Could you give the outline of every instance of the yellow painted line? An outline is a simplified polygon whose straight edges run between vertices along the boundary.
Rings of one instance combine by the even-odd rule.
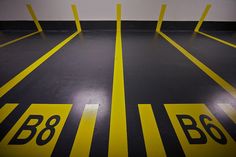
[[[90,151],[94,130],[96,120],[97,112],[99,105],[100,104],[87,104],[85,107],[81,120],[79,126],[72,149],[70,155],[70,157],[89,157]]]
[[[194,30],[196,32],[207,37],[222,43],[232,47],[235,48],[236,48],[236,45],[223,40],[216,37],[210,35],[203,32],[199,31],[203,22],[206,17],[208,13],[210,8],[211,8],[211,4],[207,4],[207,5],[197,25]]]
[[[11,44],[26,38],[34,35],[41,32],[37,31],[26,35],[13,40],[0,45],[0,48],[4,47]]]
[[[166,155],[163,144],[161,138],[156,121],[153,113],[152,108],[150,104],[139,104],[138,107],[141,121],[142,129],[144,137],[145,145],[146,149],[147,157],[165,157]]]
[[[6,117],[16,108],[18,104],[5,104],[4,106],[0,108],[0,125]]]
[[[232,105],[228,104],[225,104],[221,103],[223,104],[218,104],[221,109],[227,114],[232,121],[236,124],[236,110]]]
[[[116,19],[117,17],[116,24],[116,31],[119,32],[121,31],[121,4],[117,4],[116,7]]]
[[[74,17],[76,25],[77,31],[80,32],[81,32],[81,27],[78,14],[77,9],[75,4],[74,4],[72,5],[71,5]]]
[[[163,20],[166,8],[166,4],[162,4],[162,5],[159,18],[156,29],[156,32],[160,32]]]
[[[121,30],[121,20],[120,22],[121,16],[121,6],[119,3],[116,8],[117,8],[117,29],[116,36],[115,55],[114,68],[113,81],[112,98],[111,111],[110,128],[109,141],[108,156],[111,157],[127,157],[128,155],[127,133],[126,116],[125,94],[124,85],[123,63],[122,51]]]
[[[43,31],[42,30],[41,25],[40,25],[35,13],[31,5],[29,4],[26,5],[31,16],[34,21],[35,24],[39,32]]]
[[[196,32],[198,32],[204,20],[207,15],[210,8],[211,8],[211,4],[207,4],[205,9],[198,23],[197,24],[197,25],[194,30]]]
[[[27,156],[38,157],[49,157],[51,156],[55,146],[63,128],[72,106],[72,104],[32,104],[25,112],[3,139],[0,143],[0,151],[2,157],[23,157]]]
[[[236,48],[236,45],[223,40],[218,38],[205,33],[200,31],[196,32],[198,33],[212,39],[224,44],[230,46],[234,48]]]
[[[13,40],[0,45],[0,49],[1,48],[3,47],[11,44],[26,38],[36,34],[42,32],[42,29],[35,14],[31,5],[29,4],[26,5],[31,16],[34,21],[35,24],[38,30],[39,31],[34,32],[24,36],[18,38]]]
[[[54,54],[66,44],[71,40],[77,35],[80,33],[78,32],[76,32],[74,33],[68,37],[63,41],[57,45],[41,57],[25,69],[22,71],[9,81],[0,88],[0,98],[4,95],[10,90],[14,87],[26,77],[33,71],[49,58]]]
[[[228,92],[234,97],[236,98],[236,89],[229,83],[222,78],[209,68],[196,58],[189,52],[166,35],[162,32],[158,33],[164,38],[177,49],[193,63],[204,72],[217,83]]]

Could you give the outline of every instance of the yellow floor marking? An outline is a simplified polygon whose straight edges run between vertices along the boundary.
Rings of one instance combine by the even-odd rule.
[[[145,144],[146,149],[147,157],[165,157],[166,155],[164,148],[159,131],[155,118],[155,117],[153,113],[152,108],[150,104],[140,104],[138,105],[141,122],[142,128]]]
[[[0,144],[0,151],[2,157],[23,157],[27,156],[38,157],[50,157],[56,144],[68,116],[71,110],[72,104],[32,104],[25,112],[3,139]]]
[[[198,23],[197,24],[197,25],[194,30],[196,32],[198,32],[204,20],[207,15],[210,8],[211,8],[211,4],[207,4],[205,9],[204,12],[203,12],[201,17]]]
[[[177,49],[193,63],[198,67],[217,83],[234,97],[236,98],[236,90],[233,86],[218,75],[204,64],[196,58],[189,52],[169,37],[162,32],[160,30],[158,33],[171,44]],[[195,31],[198,31],[211,6],[212,5],[208,4],[205,9],[203,14],[196,28],[195,27]],[[162,10],[160,17],[163,17],[165,12],[163,11]],[[163,10],[165,10],[164,8]]]
[[[232,105],[228,104],[218,104],[221,109],[227,114],[232,121],[236,124],[236,110]]]
[[[85,107],[82,117],[80,121],[79,127],[74,141],[72,149],[70,155],[70,157],[89,157],[90,151],[94,130],[96,120],[97,112],[99,105],[100,104],[87,104]]]
[[[63,41],[57,45],[56,46],[41,57],[29,66],[18,74],[13,78],[5,84],[0,88],[0,98],[4,95],[15,86],[31,73],[33,71],[49,58],[54,54],[66,44],[71,40],[77,35],[80,33],[78,32],[76,32],[74,33],[68,37]]]
[[[34,32],[24,36],[18,38],[13,40],[0,45],[0,49],[1,48],[3,47],[11,44],[26,38],[34,35],[38,33],[42,32],[42,29],[40,24],[39,23],[34,11],[33,10],[32,6],[29,4],[27,4],[27,8],[32,18],[33,19],[38,31]]]
[[[71,5],[74,17],[76,25],[77,31],[80,32],[81,32],[81,27],[78,14],[77,9],[75,4],[74,4],[72,5]]]
[[[200,31],[196,32],[198,33],[212,39],[224,44],[230,46],[234,48],[236,48],[236,44],[233,44],[218,38],[205,33]]]
[[[122,51],[121,30],[121,20],[120,22],[121,16],[121,5],[117,3],[117,27],[116,38],[115,55],[114,68],[113,81],[112,98],[111,111],[110,128],[109,141],[108,156],[111,157],[127,157],[128,155],[127,133],[126,116],[125,95],[124,84],[123,63]]]
[[[40,23],[39,23],[34,11],[31,5],[29,4],[26,5],[31,16],[34,21],[35,24],[39,32],[43,31],[42,30]]]
[[[37,31],[26,35],[13,40],[0,45],[0,48],[4,47],[11,44],[26,38],[34,35],[41,32]]]
[[[2,107],[0,109],[0,125],[6,117],[16,108],[18,104],[8,104],[10,103],[6,104]]]
[[[236,48],[236,45],[223,40],[216,37],[210,35],[203,32],[199,31],[203,22],[204,22],[204,20],[206,17],[211,7],[211,4],[207,4],[207,5],[197,25],[194,30],[196,32],[211,39],[215,40],[226,45],[230,46],[234,48]]]
[[[156,32],[160,32],[163,20],[166,8],[166,4],[162,4],[162,5],[159,18],[156,29]]]
[[[209,156],[220,157],[225,156],[230,157],[234,157],[236,153],[236,144],[234,140],[216,118],[209,110],[205,104],[164,104],[165,107],[173,127],[179,140],[185,154],[185,156],[197,157],[204,156]]]
[[[196,58],[189,52],[185,49],[170,38],[162,32],[158,33],[164,38],[177,49],[193,63],[198,67],[217,83],[228,92],[234,97],[236,98],[236,89],[229,83],[222,78],[209,68]]]

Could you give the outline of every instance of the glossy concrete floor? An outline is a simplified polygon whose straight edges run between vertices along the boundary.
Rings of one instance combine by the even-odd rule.
[[[218,156],[222,156],[226,150],[232,157],[235,152],[232,148],[236,148],[236,126],[232,119],[217,105],[220,103],[231,104],[236,111],[236,99],[213,80],[161,36],[152,31],[122,31],[123,56],[127,126],[129,156],[146,156],[145,143],[137,104],[151,104],[167,156],[187,156],[195,150],[202,152],[206,156],[214,156],[210,149],[219,149]],[[51,156],[69,156],[85,104],[99,104],[93,139],[91,146],[90,156],[107,156],[108,150],[111,103],[114,64],[115,42],[116,33],[112,31],[84,31],[69,42],[13,88],[0,99],[0,108],[7,103],[20,103],[2,122],[0,128],[0,140],[4,140],[4,138],[28,108],[33,104],[73,104],[72,109],[60,133],[52,152]],[[223,148],[206,143],[202,148],[188,148],[180,137],[173,121],[167,111],[164,104],[170,104],[174,106],[185,103],[189,106],[196,104],[205,104],[209,110],[224,128],[223,134],[235,143],[226,143]],[[236,88],[236,49],[228,46],[206,37],[192,32],[164,32],[208,67]],[[2,86],[12,78],[71,34],[73,32],[47,32],[38,34],[4,47],[0,49],[0,86]],[[210,34],[234,44],[236,40],[236,32],[208,32]],[[18,32],[1,32],[0,37],[1,44],[23,35]],[[213,135],[206,135],[208,141],[212,141],[212,136],[219,140],[222,136],[213,131]],[[191,133],[192,137],[198,138],[197,134]],[[196,113],[201,112],[196,109]]]

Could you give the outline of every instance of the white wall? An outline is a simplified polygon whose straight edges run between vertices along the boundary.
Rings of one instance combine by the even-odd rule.
[[[73,20],[73,16],[71,11],[70,4],[74,3],[78,6],[80,20],[115,20],[115,6],[118,1],[122,4],[122,19],[127,20],[157,20],[159,14],[160,8],[162,3],[167,3],[167,8],[165,18],[165,20],[174,21],[191,21],[198,20],[207,3],[211,3],[213,5],[206,19],[208,21],[236,21],[236,0],[0,0],[0,20],[31,20],[31,19],[24,4],[31,3],[36,13],[39,20]]]

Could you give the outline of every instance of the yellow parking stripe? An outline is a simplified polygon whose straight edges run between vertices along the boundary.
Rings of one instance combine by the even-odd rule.
[[[29,4],[27,4],[27,7],[30,14],[32,18],[33,19],[36,26],[39,32],[43,31],[42,30],[41,25],[39,23],[34,11],[33,10],[32,6]]]
[[[76,25],[77,31],[80,32],[81,32],[81,27],[78,14],[77,9],[75,4],[74,4],[72,5],[71,5],[74,17]]]
[[[16,108],[18,104],[5,104],[4,106],[0,108],[0,125],[6,117]]]
[[[232,121],[236,124],[236,110],[232,105],[228,104],[218,104],[221,109],[227,114]]]
[[[66,44],[76,36],[80,32],[75,32],[63,41],[57,45],[56,46],[41,57],[29,66],[14,77],[0,88],[0,98],[4,95],[10,90],[14,87],[26,77],[33,71],[37,68],[44,62],[54,54]]]
[[[164,38],[177,49],[193,63],[198,67],[217,83],[228,92],[234,97],[236,98],[236,89],[229,83],[222,78],[209,68],[196,58],[189,52],[185,49],[170,38],[162,32],[158,33]]]
[[[211,4],[207,4],[205,9],[198,23],[197,24],[197,25],[194,30],[196,32],[198,32],[204,20],[207,15],[210,8],[211,8]]]
[[[77,35],[81,32],[77,31],[68,37],[63,41],[57,45],[52,49],[45,54],[32,64],[17,75],[5,84],[0,88],[0,98],[4,95],[15,86],[31,73],[33,71],[49,58],[65,45],[70,41]],[[77,17],[74,19],[78,21],[78,15],[77,13]],[[74,12],[76,11],[72,9],[73,13]],[[76,9],[75,7],[74,9]]]
[[[112,98],[111,111],[110,128],[109,141],[108,156],[111,157],[127,157],[128,155],[127,133],[126,118],[125,94],[124,85],[123,63],[122,51],[121,30],[121,20],[120,22],[121,16],[121,5],[117,3],[117,25],[116,40],[115,53],[114,68],[113,81]]]
[[[160,32],[163,20],[166,8],[166,4],[162,4],[162,5],[159,18],[156,29],[156,32]]]
[[[162,32],[160,31],[161,32],[157,32],[165,39],[177,49],[186,57],[193,63],[198,67],[217,83],[234,97],[236,98],[236,90],[233,86],[218,75],[204,64],[196,58],[189,52],[173,40]],[[207,13],[211,6],[209,5],[207,5],[207,6],[200,21],[203,21]],[[162,11],[160,16],[164,16],[164,11],[163,13]],[[201,25],[202,24],[198,24],[200,28]],[[198,29],[198,27],[195,28]]]
[[[26,35],[13,40],[0,45],[0,48],[4,47],[11,44],[26,38],[34,35],[41,32],[37,31]]]
[[[96,120],[97,112],[99,105],[100,104],[87,104],[85,107],[81,120],[79,126],[72,149],[70,155],[70,157],[89,157],[90,151],[94,130],[94,128]]]
[[[0,45],[0,49],[1,48],[3,47],[11,44],[26,38],[34,35],[38,33],[42,32],[42,29],[40,24],[39,23],[34,11],[33,10],[32,6],[29,4],[26,5],[29,12],[32,18],[33,19],[36,26],[38,30],[39,31],[34,32],[24,36],[18,38],[13,40]]]
[[[166,155],[163,144],[161,138],[155,118],[153,113],[152,108],[150,104],[139,104],[138,106],[141,122],[142,128],[145,144],[146,149],[147,157],[165,157]]]
[[[117,17],[116,22],[116,31],[119,32],[121,31],[121,4],[117,4],[116,7],[116,19]]]
[[[230,46],[234,48],[236,48],[236,44],[233,44],[218,38],[205,33],[200,31],[196,32],[198,33],[212,39],[222,43],[226,45]]]
[[[234,48],[236,48],[236,44],[233,44],[218,38],[210,35],[203,32],[199,31],[203,22],[204,22],[204,20],[206,17],[211,7],[211,4],[207,4],[207,5],[197,25],[194,30],[196,32],[211,39],[215,40],[226,45],[230,46]]]

